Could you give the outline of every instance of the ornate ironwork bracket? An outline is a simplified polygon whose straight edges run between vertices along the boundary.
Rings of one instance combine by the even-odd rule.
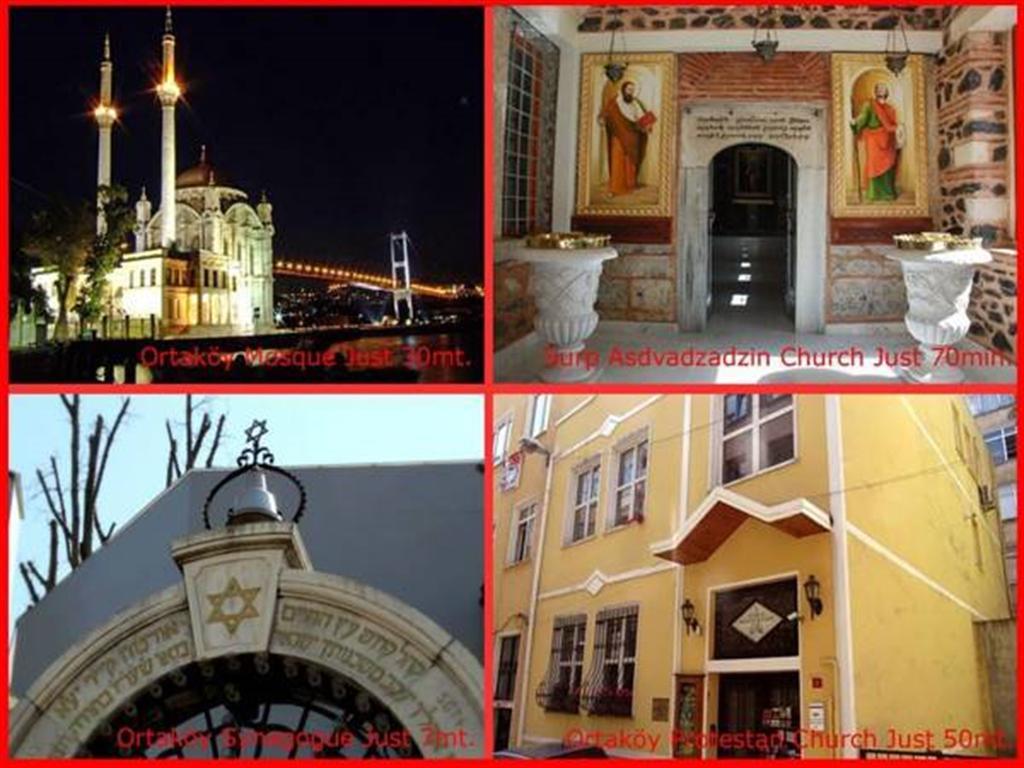
[[[212,530],[209,513],[211,503],[220,490],[235,479],[249,472],[260,470],[278,474],[290,480],[299,491],[299,502],[290,522],[298,523],[305,511],[307,496],[304,486],[294,474],[273,464],[275,458],[271,451],[261,444],[262,439],[269,431],[264,420],[255,420],[245,432],[247,447],[243,449],[237,459],[238,468],[221,479],[210,491],[203,506],[203,520],[206,530]]]

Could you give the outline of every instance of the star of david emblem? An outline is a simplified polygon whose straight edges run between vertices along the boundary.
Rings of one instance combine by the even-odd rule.
[[[258,443],[262,437],[266,435],[269,431],[266,425],[266,420],[255,421],[245,430],[246,438],[246,442],[253,443]]]
[[[782,621],[781,617],[760,603],[755,601],[731,624],[733,628],[754,643],[758,642],[769,633]]]
[[[207,620],[210,624],[217,623],[224,624],[230,635],[234,635],[238,627],[244,620],[260,616],[253,603],[262,588],[258,587],[243,589],[236,578],[232,577],[224,591],[217,593],[206,595],[213,608]],[[229,601],[241,601],[242,605],[238,610],[229,613],[225,611],[225,604]]]

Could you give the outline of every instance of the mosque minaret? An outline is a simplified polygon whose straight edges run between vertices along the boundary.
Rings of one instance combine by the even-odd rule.
[[[162,117],[161,160],[161,201],[160,208],[162,212],[160,245],[165,248],[173,247],[176,239],[176,184],[175,109],[180,93],[180,88],[175,78],[174,59],[175,41],[172,24],[171,11],[168,6],[166,13],[164,34],[162,40],[163,63],[161,80],[156,90],[161,105]]]
[[[104,40],[103,59],[100,65],[100,97],[94,113],[98,126],[98,153],[97,190],[111,185],[111,133],[117,114],[112,104],[112,89],[113,67],[110,52],[110,39],[108,33]],[[97,204],[97,230],[101,235],[105,230],[105,223],[102,210],[103,201],[98,191]]]

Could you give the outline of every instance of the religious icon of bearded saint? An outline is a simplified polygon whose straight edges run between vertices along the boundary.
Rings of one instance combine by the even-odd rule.
[[[644,105],[636,95],[637,85],[632,81],[623,81],[616,94],[615,88],[605,88],[606,95],[597,121],[605,128],[609,179],[609,193],[613,196],[625,194],[637,188],[639,171],[645,156],[648,134],[652,131],[655,117]]]
[[[859,115],[850,123],[857,141],[861,144],[864,157],[860,164],[859,191],[868,202],[897,200],[898,194],[895,183],[896,167],[903,142],[904,127],[899,124],[896,110],[889,102],[889,89],[885,83],[877,83],[874,87],[874,98],[863,103]]]

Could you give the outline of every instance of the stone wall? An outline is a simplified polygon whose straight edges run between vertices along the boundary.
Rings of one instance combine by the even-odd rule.
[[[848,323],[902,322],[907,306],[904,282],[899,264],[885,258],[880,245],[860,244],[856,245],[830,245],[827,272],[826,324]]]
[[[1017,344],[1017,277],[1016,250],[996,250],[992,252],[993,262],[980,268],[976,274],[968,312],[972,322],[969,334],[970,338],[986,347],[1016,360]]]
[[[530,288],[531,266],[525,262],[504,261],[496,264],[494,270],[494,349],[499,350],[524,337],[532,331],[535,308]]]
[[[941,211],[936,226],[945,231],[983,237],[987,246],[1006,246],[1014,243],[1009,145],[1011,127],[1008,64],[1008,41],[1006,33],[971,32],[946,47],[937,59],[936,103],[939,117],[938,159]],[[969,308],[972,323],[970,337],[986,347],[1016,359],[1017,333],[1016,305],[1017,293],[1017,269],[1014,251],[996,251],[993,263],[978,270]]]
[[[1010,186],[1008,156],[1009,122],[1009,79],[1007,75],[1007,41],[1005,33],[973,32],[947,47],[937,58],[936,101],[939,119],[939,144],[937,156],[942,210],[939,225],[943,230],[984,237],[987,245],[1004,245],[1012,241],[1009,192]]]
[[[645,322],[674,322],[676,318],[676,255],[672,245],[643,246],[637,245],[619,245],[619,258],[605,262],[599,288],[599,295],[596,308],[603,319]]]
[[[580,32],[599,32],[617,29],[635,30],[718,29],[752,29],[758,26],[759,14],[764,12],[764,6],[638,6],[623,8],[599,6],[586,8],[578,27]],[[809,5],[805,6],[772,6],[775,28],[798,29],[886,30],[896,28],[901,17],[907,30],[941,30],[952,9],[948,6],[835,6]]]

